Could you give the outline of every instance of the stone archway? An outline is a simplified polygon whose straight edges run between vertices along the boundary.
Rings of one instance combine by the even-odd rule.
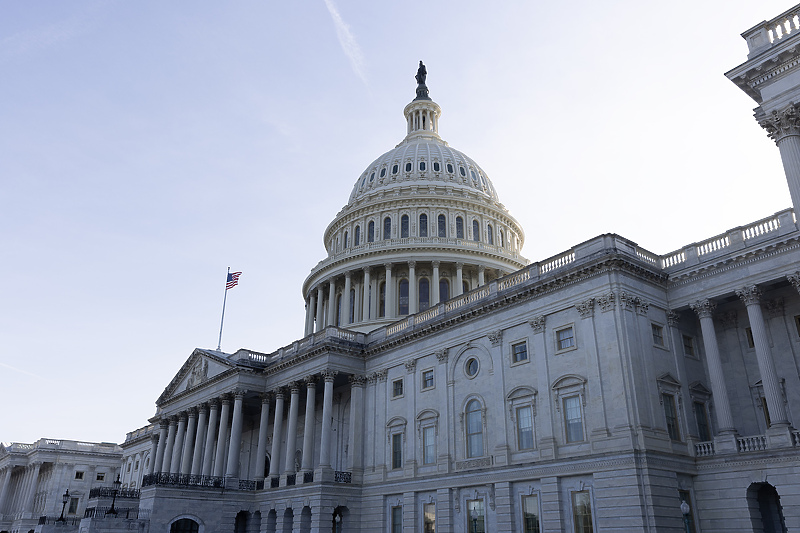
[[[754,533],[787,533],[784,517],[779,495],[775,487],[768,483],[752,483],[748,489],[747,494],[747,499]]]

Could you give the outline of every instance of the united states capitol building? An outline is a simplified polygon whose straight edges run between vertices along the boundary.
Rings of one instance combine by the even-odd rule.
[[[157,413],[119,445],[44,440],[0,448],[0,531],[284,532],[683,532],[784,532],[800,528],[800,349],[800,234],[795,215],[800,203],[800,5],[743,33],[749,49],[748,59],[725,75],[756,101],[755,120],[776,143],[785,168],[793,207],[660,256],[616,234],[600,235],[549,258],[531,262],[520,255],[525,231],[500,202],[500,193],[477,162],[447,144],[439,135],[441,107],[431,99],[424,66],[420,64],[415,98],[404,108],[405,138],[358,174],[347,203],[323,232],[327,256],[314,267],[303,284],[305,336],[272,353],[195,349],[156,401]]]

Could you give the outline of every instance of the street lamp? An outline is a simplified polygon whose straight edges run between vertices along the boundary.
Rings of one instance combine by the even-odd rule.
[[[334,515],[335,527],[335,529],[337,533],[341,532],[341,522],[342,518],[340,513],[339,515],[338,513]]]
[[[62,511],[60,517],[57,521],[64,522],[65,522],[64,513],[65,508],[67,503],[68,503],[70,498],[69,491],[67,488],[66,491],[63,495],[62,498]]]
[[[112,505],[110,509],[105,513],[106,515],[111,514],[116,515],[117,513],[115,506],[115,502],[116,496],[120,488],[121,484],[120,478],[118,473],[116,480],[112,484],[113,488],[112,489]]]
[[[690,507],[688,503],[683,499],[680,506],[680,509],[683,515],[684,524],[686,533],[691,533],[689,519]]]

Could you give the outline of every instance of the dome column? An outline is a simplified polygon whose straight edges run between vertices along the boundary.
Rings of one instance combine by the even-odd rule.
[[[316,303],[316,297],[312,290],[306,300],[307,301],[306,310],[306,322],[305,327],[304,336],[307,336],[313,333],[314,325],[314,314]]]
[[[478,265],[478,286],[482,286],[485,285],[485,267],[482,265]]]
[[[351,273],[349,270],[345,275],[345,281],[344,292],[342,300],[342,308],[341,313],[345,316],[340,318],[340,325],[345,326],[351,324],[350,318],[351,296]]]
[[[385,263],[386,280],[385,287],[385,318],[392,318],[396,317],[393,279],[392,272],[392,263]]]
[[[433,277],[431,291],[432,291],[431,306],[436,305],[440,303],[440,275],[439,271],[440,261],[433,261],[432,263]]]
[[[458,262],[456,265],[456,286],[452,292],[454,297],[459,296],[463,293],[463,269],[464,263]]]
[[[329,285],[328,312],[326,323],[327,326],[331,326],[335,325],[335,279],[331,278]]]
[[[416,314],[418,310],[417,289],[417,281],[415,271],[416,261],[408,261],[409,275],[409,314]]]
[[[364,279],[363,286],[362,309],[362,318],[364,322],[370,321],[370,311],[371,307],[370,302],[370,287],[371,283],[370,276],[370,267],[363,267]]]
[[[323,290],[321,285],[317,286],[316,305],[316,326],[315,331],[320,331],[323,327]]]

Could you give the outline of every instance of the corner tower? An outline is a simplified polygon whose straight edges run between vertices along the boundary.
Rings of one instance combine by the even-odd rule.
[[[366,332],[395,321],[405,315],[422,312],[444,300],[460,295],[525,266],[529,262],[518,254],[524,242],[524,231],[500,202],[494,187],[483,169],[469,157],[450,147],[439,135],[440,106],[428,97],[425,66],[420,61],[415,99],[405,107],[406,136],[397,146],[372,162],[357,179],[348,201],[325,230],[324,241],[328,256],[313,268],[303,285],[306,308],[305,335],[331,325]]]

